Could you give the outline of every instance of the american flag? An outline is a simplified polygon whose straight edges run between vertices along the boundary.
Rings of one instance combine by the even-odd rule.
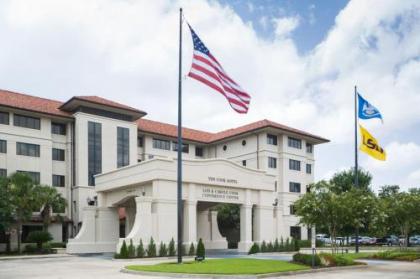
[[[217,91],[226,97],[231,107],[238,113],[247,113],[249,106],[251,97],[235,82],[228,76],[220,64],[210,52],[191,27],[188,25],[190,29],[193,41],[194,47],[193,57],[191,69],[188,76],[197,80]]]

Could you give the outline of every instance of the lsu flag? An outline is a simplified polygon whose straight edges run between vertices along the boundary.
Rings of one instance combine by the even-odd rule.
[[[386,159],[386,154],[385,150],[381,147],[380,146],[377,140],[364,128],[360,125],[359,125],[362,138],[361,144],[360,146],[360,150],[366,153],[376,159],[379,160],[385,161]]]
[[[360,119],[364,119],[379,118],[383,121],[383,119],[381,114],[377,108],[372,105],[367,101],[358,93],[358,116]]]

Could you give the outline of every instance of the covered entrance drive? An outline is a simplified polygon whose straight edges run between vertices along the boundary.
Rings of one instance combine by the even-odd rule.
[[[84,210],[84,214],[82,228],[77,236],[69,241],[66,252],[73,253],[113,252],[118,251],[122,241],[137,243],[142,239],[146,244],[152,236],[156,243],[168,243],[172,238],[177,240],[176,175],[176,160],[168,159],[154,159],[122,168],[97,176],[95,189],[98,195],[98,205],[89,207]],[[183,189],[184,219],[183,236],[184,244],[196,243],[200,237],[204,240],[207,249],[227,249],[227,240],[220,234],[217,223],[217,213],[211,210],[214,205],[220,203],[232,203],[240,205],[240,241],[238,245],[239,251],[248,251],[253,242],[272,241],[275,237],[275,231],[276,223],[274,211],[274,194],[275,176],[267,174],[263,171],[245,168],[225,159],[209,159],[205,160],[183,160]],[[118,208],[124,206],[126,211],[125,238],[119,238],[119,225]],[[252,213],[254,207],[254,220]]]

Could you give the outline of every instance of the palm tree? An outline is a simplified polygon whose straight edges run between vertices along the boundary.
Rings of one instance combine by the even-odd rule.
[[[41,204],[39,199],[37,196],[37,186],[31,178],[31,177],[24,173],[15,173],[10,175],[8,180],[11,197],[10,199],[10,203],[13,209],[13,214],[15,217],[16,222],[18,231],[18,251],[20,254],[21,248],[22,224],[30,220],[34,211],[38,211]]]
[[[61,196],[57,189],[49,186],[39,185],[36,190],[37,194],[37,198],[38,198],[41,205],[40,215],[43,221],[43,227],[44,231],[47,231],[48,227],[51,222],[52,211],[59,212],[63,212],[66,206],[66,199]]]

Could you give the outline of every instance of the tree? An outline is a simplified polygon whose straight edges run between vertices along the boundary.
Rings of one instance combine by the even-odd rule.
[[[166,246],[163,242],[160,243],[159,252],[159,257],[166,257],[168,252]]]
[[[18,252],[22,251],[21,250],[21,242],[22,224],[25,222],[30,220],[33,212],[39,211],[41,207],[41,202],[37,193],[37,184],[34,183],[30,176],[26,174],[22,173],[14,173],[8,179],[11,198],[10,200],[13,207],[13,212],[17,224],[18,234]]]
[[[345,206],[343,195],[337,194],[332,188],[333,186],[328,181],[321,181],[311,186],[311,192],[307,193],[294,203],[295,209],[296,209],[295,214],[300,217],[300,223],[310,227],[314,226],[319,227],[325,226],[330,234],[332,242],[333,252],[335,252],[335,245],[337,233],[340,229],[342,229],[345,223],[344,221],[347,217],[348,212]]]
[[[353,167],[350,170],[338,172],[330,179],[330,184],[334,187],[331,187],[331,191],[335,192],[337,194],[343,193],[348,191],[355,187],[355,171]],[[369,190],[370,185],[372,178],[370,173],[361,169],[358,169],[358,188],[366,190]]]
[[[137,248],[137,257],[142,258],[145,256],[145,252],[142,240],[140,238],[139,246]]]
[[[203,242],[201,238],[200,238],[198,243],[197,246],[197,257],[203,259],[204,261],[205,257],[205,247]]]
[[[6,236],[6,252],[10,253],[10,232],[11,226],[15,220],[13,215],[14,211],[14,206],[12,203],[12,195],[10,187],[9,179],[5,177],[0,177],[0,231],[4,232]]]
[[[408,192],[400,192],[398,187],[384,186],[380,192],[380,203],[385,216],[385,223],[388,228],[397,228],[402,236],[403,235],[406,240],[404,245],[409,246],[408,238],[411,232],[415,230],[419,226],[420,214],[420,191],[415,189]]]
[[[48,227],[51,222],[51,217],[52,211],[57,212],[64,212],[66,205],[66,201],[57,190],[58,189],[48,186],[44,186],[38,185],[35,189],[37,197],[41,205],[41,210],[40,215],[43,221],[43,226],[45,231],[47,231]]]
[[[128,252],[127,245],[124,239],[123,242],[123,243],[120,249],[120,252],[119,257],[125,259],[126,257],[127,259],[129,255]]]
[[[171,256],[172,257],[176,255],[175,243],[173,238],[172,238],[168,246],[168,252],[169,256]]]
[[[194,244],[192,241],[189,248],[189,252],[188,255],[191,256],[195,255],[195,249]]]
[[[150,241],[147,248],[147,256],[150,257],[156,257],[157,253],[156,249],[156,245],[153,239],[153,237],[151,237]]]

